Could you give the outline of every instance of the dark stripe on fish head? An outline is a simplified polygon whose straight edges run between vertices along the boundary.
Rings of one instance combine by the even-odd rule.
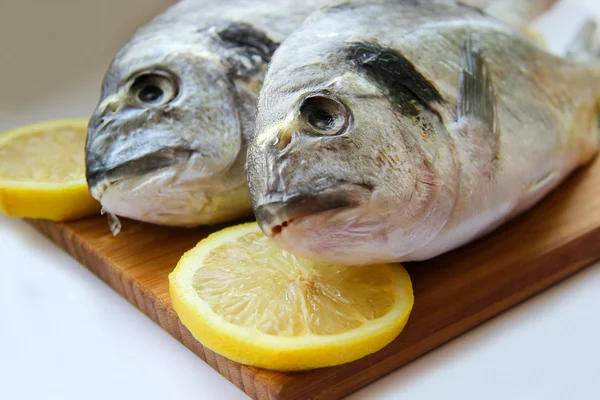
[[[273,54],[279,45],[267,36],[267,34],[247,23],[235,22],[229,22],[216,29],[216,35],[224,51],[225,60],[229,63],[229,73],[233,78],[250,76],[262,71],[270,61]]]
[[[418,71],[412,62],[399,53],[391,49],[383,47],[376,43],[363,42],[351,45],[348,49],[348,57],[351,62],[389,94],[393,102],[403,114],[414,116],[419,114],[418,103],[431,110],[434,104],[441,104],[445,103],[444,99],[432,82],[431,82]]]
[[[224,43],[234,47],[239,47],[244,48],[249,52],[259,55],[264,61],[269,61],[279,45],[272,40],[263,32],[246,23],[239,23],[233,22],[218,31],[218,35]]]

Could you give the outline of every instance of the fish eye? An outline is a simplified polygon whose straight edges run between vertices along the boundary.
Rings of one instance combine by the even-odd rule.
[[[165,73],[156,72],[139,75],[135,78],[130,90],[130,94],[134,102],[143,106],[155,106],[167,104],[173,100],[178,95],[178,86],[174,78]]]
[[[346,127],[348,123],[349,114],[345,106],[337,100],[323,96],[312,96],[306,98],[303,102],[300,108],[300,113],[301,117],[311,128],[315,130],[317,134],[326,135],[335,135],[341,133]]]

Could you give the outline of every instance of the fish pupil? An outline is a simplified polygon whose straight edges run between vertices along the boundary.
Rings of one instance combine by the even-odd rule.
[[[334,117],[330,113],[325,110],[315,110],[309,114],[308,118],[308,122],[315,128],[319,130],[329,130],[333,128],[335,121]]]
[[[155,103],[161,100],[164,96],[164,92],[160,87],[152,85],[148,85],[141,89],[138,95],[141,102],[148,103]]]

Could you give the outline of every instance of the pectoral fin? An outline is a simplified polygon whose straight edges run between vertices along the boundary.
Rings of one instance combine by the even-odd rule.
[[[460,80],[460,91],[458,99],[458,123],[471,134],[488,143],[492,162],[499,158],[499,129],[496,117],[496,99],[492,79],[487,67],[485,60],[479,50],[474,49],[470,35],[465,44],[462,69]]]

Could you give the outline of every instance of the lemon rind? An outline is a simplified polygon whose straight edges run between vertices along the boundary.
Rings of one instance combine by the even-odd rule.
[[[89,123],[89,118],[79,117],[72,117],[74,118],[53,119],[37,122],[11,129],[0,134],[0,146],[21,136],[24,136],[40,130],[41,128],[46,129],[54,129],[61,128],[66,126],[78,128],[87,128]]]

